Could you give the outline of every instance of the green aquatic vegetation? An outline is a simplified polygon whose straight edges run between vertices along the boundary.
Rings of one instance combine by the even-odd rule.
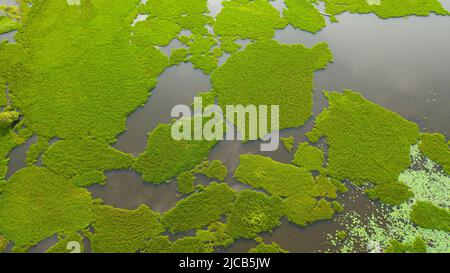
[[[179,192],[183,194],[187,194],[191,193],[195,191],[195,183],[194,185],[195,180],[195,176],[190,172],[184,172],[177,176],[178,190]]]
[[[241,47],[241,45],[240,45],[235,42],[234,42],[233,38],[227,37],[222,37],[220,38],[221,44],[220,42],[220,47],[223,51],[227,53],[232,54],[238,51]]]
[[[311,48],[307,48],[302,45],[284,45],[272,40],[265,40],[248,45],[245,50],[234,54],[225,63],[212,73],[211,78],[214,91],[218,98],[219,105],[224,109],[226,105],[279,105],[280,129],[301,127],[312,114],[312,96],[314,71],[324,69],[332,60],[333,56],[326,43],[321,43]]]
[[[69,243],[71,242],[75,242],[79,243],[80,247],[80,253],[83,253],[84,251],[83,237],[81,234],[77,233],[73,233],[72,235],[66,236],[65,237],[61,236],[59,237],[59,241],[54,245],[47,250],[46,253],[69,253],[73,250],[70,245]]]
[[[0,112],[0,130],[3,130],[9,128],[13,125],[13,123],[19,119],[20,115],[18,112],[14,111],[3,111],[5,112]]]
[[[185,59],[191,62],[195,68],[202,70],[204,73],[209,74],[217,68],[218,64],[218,58],[212,50],[217,43],[216,39],[210,34],[204,36],[204,35],[195,34],[190,37],[189,47],[189,57]]]
[[[19,129],[21,124],[17,124],[14,129],[18,130],[17,134],[16,132],[10,128],[0,129],[0,182],[6,176],[7,172],[7,168],[9,160],[7,157],[12,150],[26,142],[31,136],[31,132],[27,129]]]
[[[135,210],[127,210],[115,208],[104,205],[96,205],[93,209],[95,216],[92,226],[94,231],[90,238],[92,252],[97,253],[133,253],[145,248],[147,241],[157,236],[165,230],[159,221],[160,215],[144,205]]]
[[[146,242],[145,248],[140,252],[145,253],[169,253],[171,249],[172,245],[172,242],[170,241],[168,236],[158,236],[153,238]]]
[[[21,23],[7,16],[0,16],[0,35],[6,33],[20,29],[21,25]]]
[[[32,144],[27,152],[26,161],[27,166],[31,166],[37,162],[39,156],[49,148],[49,139],[40,137],[38,137],[38,139],[36,143]]]
[[[391,240],[390,245],[386,248],[385,252],[388,253],[425,253],[427,252],[427,248],[426,243],[421,237],[416,237],[416,239],[411,243],[402,243],[396,240]]]
[[[76,187],[68,181],[44,168],[34,167],[27,167],[14,174],[5,186],[4,190],[0,195],[0,234],[3,234],[6,238],[14,243],[17,247],[26,248],[30,247],[42,240],[56,234],[71,234],[77,231],[85,228],[91,223],[93,218],[92,207],[92,202],[90,194],[87,190]]]
[[[236,195],[235,191],[226,184],[211,183],[211,185],[196,193],[191,195],[177,203],[175,207],[163,214],[161,221],[165,227],[167,227],[172,233],[197,229],[207,226],[209,224],[218,220],[223,216],[227,214],[232,210]]]
[[[197,173],[206,175],[209,179],[216,179],[222,181],[224,181],[228,174],[228,170],[224,163],[222,161],[218,160],[213,160],[212,162],[199,167],[195,172]]]
[[[2,253],[6,248],[8,244],[8,241],[4,237],[0,235],[0,253]]]
[[[285,164],[275,161],[270,158],[257,155],[240,155],[240,163],[234,175],[237,180],[258,189],[263,189],[273,195],[281,197],[287,197],[296,195],[313,196],[311,197],[319,196],[319,192],[316,186],[314,179],[306,169],[297,167],[289,164]]]
[[[148,141],[146,150],[138,156],[134,164],[134,169],[143,174],[144,181],[159,184],[167,181],[175,177],[182,172],[190,170],[202,162],[206,158],[213,146],[218,142],[215,141],[197,140],[184,140],[178,141],[173,139],[171,132],[172,124],[161,124],[149,134]]]
[[[196,237],[206,244],[209,248],[226,247],[230,246],[234,241],[227,232],[227,227],[225,223],[219,222],[211,223],[206,230],[196,230]]]
[[[268,244],[262,243],[260,244],[256,247],[249,250],[249,253],[287,253],[289,252],[283,249],[277,244],[274,241],[272,244]]]
[[[283,16],[288,20],[290,24],[296,28],[307,31],[312,33],[316,33],[325,27],[326,23],[324,18],[311,2],[310,0],[285,0],[285,4],[287,8],[283,12]]]
[[[325,3],[325,11],[332,15],[337,15],[347,11],[351,13],[365,14],[368,13],[374,13],[379,17],[384,19],[391,18],[404,17],[412,15],[421,16],[428,16],[432,13],[440,15],[448,15],[449,13],[443,8],[441,3],[437,0],[410,0],[406,1],[390,0],[382,0],[379,5],[371,5],[369,1],[361,0],[362,1],[346,0],[319,0]]]
[[[216,21],[214,24],[214,33],[221,37],[229,37],[232,39],[239,39],[237,38],[257,40],[272,38],[275,34],[275,30],[284,28],[287,24],[286,20],[280,17],[279,13],[268,1],[264,0],[247,1],[245,0],[231,0],[222,2],[223,8],[220,13],[216,16]]]
[[[333,182],[332,183],[332,179],[321,175],[315,178],[317,191],[319,192],[319,196],[327,197],[333,199],[337,198],[337,189]]]
[[[280,139],[284,146],[287,151],[290,152],[293,150],[294,146],[294,144],[295,140],[293,136],[291,136],[286,138],[282,137]]]
[[[340,231],[336,233],[338,234],[336,235],[338,239],[343,240],[345,240],[347,237],[348,236],[346,232],[344,231]]]
[[[449,143],[446,143],[445,135],[439,134],[431,134],[425,133],[421,135],[421,142],[419,146],[421,151],[423,154],[443,167],[444,171],[446,171],[450,176],[450,148]]]
[[[170,250],[171,253],[212,253],[210,252],[214,251],[198,238],[194,237],[185,237],[174,241]]]
[[[445,208],[441,208],[429,202],[418,201],[412,208],[411,215],[411,221],[419,226],[427,229],[431,229],[442,230],[450,233],[450,210]]]
[[[321,136],[325,137],[329,147],[327,172],[331,177],[341,180],[348,179],[356,183],[363,183],[369,181],[375,183],[390,183],[397,180],[400,173],[410,165],[411,161],[409,154],[411,146],[417,142],[419,135],[418,126],[395,113],[368,101],[358,93],[347,90],[343,93],[329,92],[325,93],[330,106],[322,112],[316,119],[314,129],[306,135],[312,142],[317,142]]]
[[[101,171],[123,169],[127,169],[131,167],[133,163],[133,157],[113,148],[105,143],[98,142],[94,139],[90,139],[72,138],[74,139],[62,140],[57,142],[50,147],[42,156],[43,165],[47,167],[50,170],[66,178],[70,179],[77,176],[88,177],[98,177],[98,173],[93,175],[93,171]],[[88,183],[89,181],[84,182]]]
[[[334,185],[340,194],[341,193],[347,193],[349,190],[344,184],[337,180],[332,178],[331,181]]]
[[[16,35],[15,52],[19,65],[11,66],[7,61],[8,73],[7,80],[9,84],[11,101],[20,110],[24,117],[24,124],[37,135],[51,139],[55,137],[63,139],[92,136],[100,142],[113,143],[118,134],[125,130],[128,115],[148,100],[149,90],[155,86],[157,78],[168,65],[168,59],[164,54],[154,47],[143,48],[130,42],[132,29],[132,16],[136,10],[136,0],[115,1],[113,5],[110,0],[96,0],[82,3],[78,6],[68,6],[66,1],[33,1],[33,6],[24,14],[20,31]],[[6,64],[1,61],[1,67]],[[4,54],[1,48],[0,55]]]
[[[202,70],[205,74],[209,74],[213,72],[217,67],[218,65],[218,61],[216,57],[210,54],[204,54],[200,55],[192,55],[188,60],[192,63],[194,68]]]
[[[337,213],[342,213],[344,210],[344,206],[338,202],[336,201],[332,201],[331,205],[332,204],[333,211]]]
[[[293,164],[306,168],[309,171],[315,171],[324,172],[324,162],[325,158],[324,153],[321,149],[317,148],[318,147],[311,146],[307,143],[300,143],[294,157]]]
[[[365,191],[369,198],[376,200],[380,200],[383,203],[389,205],[399,205],[407,201],[414,196],[414,193],[410,190],[408,186],[401,182],[393,182],[389,183],[382,183],[376,186]]]
[[[257,237],[260,232],[270,232],[274,228],[281,224],[280,219],[282,215],[282,201],[280,198],[272,196],[267,196],[266,194],[250,190],[242,190],[239,194],[231,213],[227,219],[227,233],[233,238],[239,238],[239,237],[251,239]]]
[[[287,216],[288,220],[302,227],[313,223],[318,221],[331,219],[335,212],[331,206],[330,202],[323,199],[318,201],[314,198],[306,196],[293,196],[283,200],[283,214]]]
[[[185,62],[187,61],[187,57],[189,54],[189,50],[185,48],[177,48],[179,49],[171,50],[171,52],[169,64],[170,66],[177,65],[183,62]]]
[[[83,172],[71,178],[71,182],[75,185],[79,187],[88,187],[92,185],[97,184],[104,185],[105,183],[106,177],[103,171],[93,170],[89,171]]]
[[[157,18],[154,18],[143,21],[137,22],[133,28],[133,32],[132,41],[137,45],[145,47],[150,46],[167,46],[175,38],[176,38],[181,31],[181,27],[176,23],[168,20]]]

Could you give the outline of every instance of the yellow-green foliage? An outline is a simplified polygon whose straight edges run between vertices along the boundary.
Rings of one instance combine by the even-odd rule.
[[[27,166],[31,166],[37,162],[39,156],[49,148],[49,140],[45,138],[39,137],[36,143],[32,144],[27,152],[26,162]]]
[[[392,240],[389,245],[385,251],[387,253],[425,253],[427,252],[427,248],[426,243],[421,237],[416,237],[416,239],[411,243],[402,243],[396,240]]]
[[[214,90],[217,95],[219,104],[224,110],[226,105],[280,105],[280,129],[296,127],[301,126],[312,114],[312,96],[314,71],[325,68],[332,59],[332,55],[326,43],[321,43],[311,48],[307,48],[302,45],[284,45],[272,40],[265,40],[248,45],[245,50],[232,55],[227,62],[212,73],[211,78]]]
[[[11,127],[12,124],[19,119],[19,113],[14,111],[7,111],[3,112],[0,112],[0,130],[3,130],[8,128]]]
[[[102,172],[107,170],[122,169],[127,169],[131,167],[133,163],[133,157],[117,150],[105,143],[98,142],[92,139],[85,139],[76,138],[72,139],[59,141],[52,145],[42,156],[43,164],[50,170],[66,178],[70,179],[79,176],[84,178],[99,177],[98,171]],[[85,181],[86,184],[93,184],[89,181]]]
[[[157,128],[152,131],[149,135],[146,151],[139,155],[134,165],[134,169],[143,174],[143,179],[148,182],[159,184],[164,182],[174,177],[183,172],[191,169],[202,162],[208,154],[210,150],[217,142],[203,140],[199,141],[191,140],[184,140],[178,141],[173,139],[171,132],[172,125],[164,124],[160,124]]]
[[[349,190],[344,184],[337,180],[332,178],[331,181],[335,186],[337,189],[339,193],[347,193]]]
[[[189,50],[185,48],[177,48],[179,49],[171,50],[170,60],[169,62],[171,66],[174,65],[187,61],[186,57],[189,55]]]
[[[290,152],[293,150],[295,140],[293,136],[291,136],[286,138],[282,137],[280,139],[284,146],[287,151]]]
[[[305,168],[309,171],[316,171],[323,172],[324,168],[323,166],[325,157],[323,151],[317,147],[311,146],[307,143],[301,143],[298,148],[295,154],[293,162],[294,164]]]
[[[209,179],[217,179],[223,182],[228,174],[228,172],[227,168],[223,162],[219,160],[213,160],[209,165],[200,167],[196,172],[202,174],[206,175]]]
[[[0,195],[0,234],[2,234],[9,240],[13,242],[18,247],[30,247],[42,240],[55,234],[71,234],[77,231],[85,228],[91,223],[93,216],[91,209],[92,205],[90,193],[84,189],[78,188],[66,180],[56,175],[50,171],[44,168],[32,167],[28,167],[17,172],[8,182],[4,190]]]
[[[195,34],[190,37],[191,39],[189,46],[190,46],[189,51],[190,57],[186,58],[186,60],[191,62],[195,68],[203,70],[207,74],[209,74],[218,67],[218,57],[214,55],[214,52],[210,50],[217,44],[216,39],[211,35],[202,36],[202,35]]]
[[[240,160],[240,164],[233,176],[239,181],[255,188],[263,189],[273,195],[281,197],[287,197],[295,195],[319,196],[319,192],[316,186],[314,179],[308,171],[303,168],[299,168],[289,164],[285,164],[275,161],[270,158],[257,155],[241,155]]]
[[[74,233],[74,234],[64,237],[60,236],[59,241],[45,252],[48,253],[69,253],[74,249],[71,249],[69,243],[72,242],[76,242],[80,244],[80,253],[83,253],[84,251],[83,236],[78,233]]]
[[[302,227],[320,220],[326,220],[331,219],[334,214],[334,211],[329,202],[323,199],[318,201],[314,198],[309,197],[305,196],[294,196],[283,200],[283,214],[287,216],[288,220]]]
[[[0,235],[0,253],[2,253],[6,248],[8,244],[8,241],[4,237]]]
[[[0,127],[0,180],[4,179],[7,173],[7,168],[9,160],[7,157],[12,149],[24,143],[27,139],[31,137],[31,132],[27,129],[20,129],[18,133],[14,132],[11,128],[7,128],[1,129]],[[15,128],[20,128],[18,124]]]
[[[75,176],[71,179],[71,182],[75,185],[79,187],[88,187],[94,184],[98,184],[103,185],[105,184],[106,177],[103,171],[93,170],[89,171],[83,172]]]
[[[170,252],[170,251],[172,244],[168,236],[157,236],[147,241],[145,247],[141,252],[146,253],[166,253]]]
[[[237,238],[241,237],[246,238],[255,238],[260,233],[266,231],[270,232],[274,228],[281,224],[280,219],[282,215],[282,201],[279,197],[270,196],[270,197],[265,194],[251,190],[242,190],[239,194],[235,204],[231,213],[227,220],[227,224],[228,232],[232,238]]]
[[[390,205],[399,205],[407,201],[414,196],[413,192],[409,188],[407,185],[401,182],[392,182],[390,183],[382,183],[378,185],[373,188],[366,190],[367,195],[372,199],[380,200],[382,203]]]
[[[224,215],[230,212],[236,197],[236,192],[226,184],[221,184],[213,183],[201,191],[190,196],[185,199],[178,202],[175,207],[166,212],[162,217],[162,223],[172,232],[187,231],[204,227],[213,222],[217,221]]]
[[[345,240],[347,237],[347,233],[344,231],[340,231],[337,233],[337,237],[341,240]]]
[[[410,214],[411,220],[414,224],[427,229],[431,229],[442,230],[450,233],[450,210],[445,208],[441,208],[429,202],[420,201],[413,205],[412,210]]]
[[[410,0],[406,1],[392,0],[381,0],[380,5],[375,5],[377,4],[370,5],[370,1],[364,0],[320,0],[325,3],[326,7],[325,11],[330,14],[335,15],[345,12],[365,14],[366,13],[375,13],[378,17],[386,19],[387,18],[403,17],[411,15],[422,16],[427,16],[433,13],[441,15],[448,15],[448,13],[442,6],[438,0]]]
[[[113,142],[118,134],[125,130],[127,116],[138,107],[147,101],[150,89],[155,86],[156,79],[168,64],[167,57],[154,47],[141,48],[130,42],[133,16],[136,12],[137,0],[110,1],[106,0],[82,1],[81,5],[68,6],[66,1],[51,1],[35,0],[31,9],[24,14],[22,27],[16,35],[15,53],[20,65],[12,67],[6,63],[14,72],[8,71],[7,79],[10,89],[10,95],[15,107],[19,108],[24,116],[25,125],[38,135],[49,138],[58,137],[62,139],[92,136],[100,142]],[[0,48],[0,55],[5,54]],[[5,65],[1,62],[0,67]]]
[[[417,142],[419,135],[418,126],[396,114],[363,98],[360,94],[347,90],[343,93],[327,92],[325,94],[329,102],[329,108],[324,110],[316,119],[314,129],[307,134],[310,141],[317,142],[321,136],[325,136],[329,147],[327,172],[334,178],[341,180],[348,179],[356,183],[368,181],[375,183],[389,183],[397,180],[399,174],[412,163],[409,155],[411,146]]]
[[[0,35],[6,33],[19,29],[21,25],[19,22],[7,16],[0,16]]]
[[[195,182],[195,176],[190,172],[184,172],[177,176],[178,187],[178,191],[183,194],[187,194],[192,193],[195,189],[194,180]]]
[[[332,179],[324,176],[319,176],[315,178],[316,182],[316,188],[319,194],[319,196],[327,197],[333,199],[337,198],[337,189],[335,185],[332,181]]]
[[[421,142],[419,146],[420,149],[423,154],[443,167],[444,171],[450,174],[450,148],[449,143],[447,143],[444,135],[436,133],[437,134],[431,134],[425,133],[421,135]]]
[[[310,32],[315,33],[319,31],[325,27],[326,23],[324,17],[320,13],[312,4],[310,0],[285,0],[284,2],[287,8],[283,12],[284,17],[288,20],[290,24],[296,28]]]
[[[146,206],[142,204],[137,210],[129,210],[119,209],[104,205],[95,205],[94,210],[95,218],[92,226],[94,230],[90,240],[93,253],[134,253],[146,247],[146,241],[157,236],[165,230],[159,222],[160,215],[154,212]]]
[[[226,247],[232,244],[234,241],[227,232],[227,227],[225,223],[219,222],[211,223],[206,230],[196,230],[196,237],[206,244],[209,248],[222,247]]]
[[[197,237],[185,237],[180,239],[179,239],[173,243],[171,248],[170,251],[172,253],[209,253],[213,250],[209,247]]]
[[[256,247],[249,250],[249,253],[287,253],[289,252],[283,249],[277,244],[274,241],[271,245],[263,243],[260,244]]]
[[[343,212],[344,210],[344,206],[338,202],[336,201],[332,201],[332,207],[334,211],[334,212],[339,213]]]
[[[232,39],[238,39],[238,38],[255,40],[262,39],[269,39],[273,37],[276,29],[282,29],[287,25],[287,21],[285,19],[281,18],[279,12],[266,0],[257,0],[253,1],[247,0],[231,0],[222,2],[223,8],[216,18],[214,29],[215,34],[222,37],[229,37]]]
[[[134,34],[132,37],[132,41],[136,43],[137,45],[146,47],[147,46],[167,46],[173,39],[177,37],[181,30],[180,26],[174,22],[165,19],[161,19],[157,17],[158,18],[153,18],[143,21],[137,22],[133,29]]]

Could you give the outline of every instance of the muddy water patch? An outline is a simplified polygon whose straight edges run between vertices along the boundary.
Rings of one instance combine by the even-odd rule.
[[[350,89],[360,92],[368,99],[398,113],[409,120],[419,123],[425,131],[439,131],[448,136],[450,125],[448,121],[450,117],[450,77],[450,54],[448,54],[449,35],[444,35],[450,28],[450,17],[437,16],[423,17],[411,17],[407,18],[382,20],[374,15],[356,15],[346,13],[338,16],[339,23],[330,25],[315,35],[303,31],[297,30],[290,26],[285,29],[277,31],[275,39],[283,43],[292,44],[301,43],[310,46],[323,41],[327,42],[334,55],[334,63],[316,75],[315,82],[316,90],[337,90]]]
[[[106,186],[95,185],[88,188],[94,198],[99,198],[103,200],[105,204],[119,208],[132,210],[136,209],[143,204],[147,205],[155,211],[160,212],[164,212],[173,207],[181,198],[177,196],[177,185],[175,182],[156,185],[144,182],[139,174],[133,171],[127,170],[120,171],[111,171],[106,174]]]

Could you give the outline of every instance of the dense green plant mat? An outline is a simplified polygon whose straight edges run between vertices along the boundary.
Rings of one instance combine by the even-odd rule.
[[[411,145],[417,143],[419,136],[419,131],[417,125],[382,107],[370,102],[357,93],[347,90],[343,93],[329,92],[325,93],[330,106],[322,112],[316,119],[314,129],[307,135],[311,141],[316,142],[322,137],[326,137],[326,141],[329,146],[327,171],[331,176],[340,180],[348,179],[356,183],[370,182],[377,183],[388,183],[397,181],[399,174],[409,166],[411,162],[409,154]]]
[[[287,253],[287,251],[281,248],[278,244],[274,243],[270,244],[261,243],[256,247],[249,250],[249,253]]]
[[[318,147],[311,146],[307,143],[300,143],[294,157],[293,164],[306,168],[309,171],[315,171],[324,172],[324,162],[325,158],[324,153],[321,149],[317,148]]]
[[[285,0],[284,2],[287,8],[283,12],[284,17],[288,20],[291,25],[295,27],[312,33],[316,33],[325,27],[326,23],[324,17],[320,13],[313,5],[310,0]]]
[[[450,176],[450,148],[449,143],[446,143],[445,137],[441,134],[431,134],[425,133],[421,135],[421,142],[419,146],[422,153],[426,156],[433,160],[443,167],[444,171],[446,171]]]
[[[83,237],[82,235],[78,233],[74,233],[74,234],[64,237],[60,237],[58,242],[47,250],[46,253],[70,253],[73,251],[80,251],[80,253],[83,253],[84,251]],[[73,242],[77,242],[80,247],[79,249],[74,249],[74,247]],[[77,247],[75,244],[75,248]]]
[[[212,73],[211,78],[214,90],[218,98],[219,105],[225,109],[225,105],[280,105],[280,129],[292,128],[302,126],[308,118],[312,117],[312,97],[314,72],[324,68],[334,59],[326,43],[321,43],[311,48],[307,48],[302,45],[284,45],[272,40],[263,40],[247,46],[245,50],[232,55],[227,62]]]
[[[92,207],[92,200],[90,194],[87,190],[75,187],[70,181],[58,176],[45,168],[29,167],[18,172],[7,182],[0,196],[0,233],[14,243],[16,247],[25,249],[32,246],[42,240],[55,234],[71,234],[79,230],[86,228],[91,222],[93,218]]]

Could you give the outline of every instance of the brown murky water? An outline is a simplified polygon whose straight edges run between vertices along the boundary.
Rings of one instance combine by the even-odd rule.
[[[327,104],[322,94],[322,90],[341,90],[346,88],[361,92],[368,99],[398,113],[406,118],[419,124],[424,131],[438,131],[448,136],[450,129],[450,52],[448,48],[450,41],[450,18],[437,16],[382,20],[373,15],[359,15],[343,14],[338,16],[339,24],[329,24],[324,30],[314,35],[288,27],[277,32],[275,39],[283,43],[300,43],[310,46],[323,41],[328,42],[335,57],[334,62],[326,70],[315,73],[314,108],[315,117]],[[148,133],[160,123],[170,122],[171,107],[177,104],[190,104],[196,93],[210,90],[211,84],[208,76],[197,70],[193,69],[191,64],[182,64],[166,70],[162,75],[147,104],[131,115],[128,120],[127,131],[119,136],[115,148],[136,155],[145,150]],[[158,212],[163,212],[174,206],[179,199],[174,182],[157,186],[144,183],[138,174],[131,170],[107,172],[107,183],[104,187],[96,185],[89,188],[94,197],[103,199],[105,203],[121,208],[134,209],[145,203]],[[326,234],[334,232],[338,229],[336,219],[325,221],[301,228],[284,220],[282,225],[271,233],[262,234],[266,242],[276,241],[281,247],[292,252],[303,252],[324,251],[328,249],[325,238]],[[281,147],[278,151],[270,153],[259,153],[259,142],[244,143],[224,141],[218,144],[211,152],[210,159],[221,159],[233,174],[239,163],[239,155],[248,153],[262,154],[284,163],[291,162],[293,155],[288,153]],[[346,205],[346,209],[364,213],[372,212],[376,205],[363,196],[354,193],[343,197],[340,201]],[[312,128],[314,118],[311,118],[303,128],[282,131],[282,136],[295,136],[296,143],[306,141],[304,134]],[[24,146],[15,149],[11,154],[14,163],[10,164],[11,174],[25,165],[19,162],[23,159],[28,146]],[[240,240],[223,252],[245,252],[256,245],[252,240]],[[247,187],[235,181],[231,174],[225,181],[238,190]],[[220,1],[214,0],[210,4],[212,16],[221,10]],[[283,9],[283,0],[278,0],[271,3],[279,10]],[[45,242],[36,247],[32,251],[42,251],[49,247]],[[167,53],[173,48],[179,47],[179,43],[175,42],[162,50]],[[450,1],[443,0],[445,5],[450,9]],[[206,184],[205,180],[201,178],[199,183]],[[223,57],[222,64],[227,58]]]

